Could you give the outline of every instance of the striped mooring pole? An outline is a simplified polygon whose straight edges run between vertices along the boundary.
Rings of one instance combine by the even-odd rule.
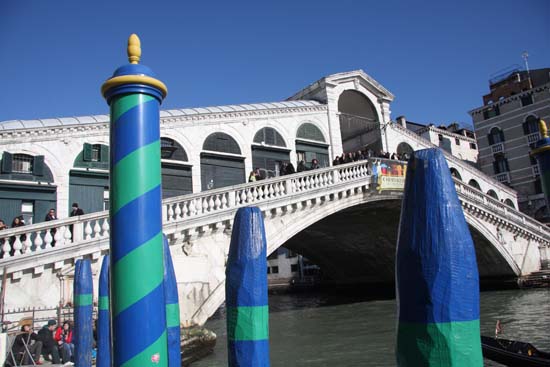
[[[83,260],[77,260],[75,266],[74,289],[73,293],[74,303],[74,337],[75,355],[74,357],[75,365],[81,367],[92,367],[93,330],[92,319],[92,313],[93,287],[91,265],[89,258]]]
[[[268,320],[267,268],[266,249],[267,245],[262,211],[256,207],[245,207],[238,210],[235,216],[226,269],[226,296],[228,367],[270,367]]]
[[[168,241],[165,235],[163,236],[164,252],[164,262],[165,268],[164,281],[166,312],[167,341],[168,345],[168,367],[181,367],[181,340],[180,319],[180,315],[178,295],[177,283]]]
[[[111,367],[111,348],[110,325],[109,296],[109,267],[110,259],[109,255],[104,255],[99,278],[99,285],[98,312],[97,335],[97,350],[96,367]]]
[[[474,244],[446,161],[440,149],[427,149],[414,152],[409,160],[399,230],[396,259],[396,276],[398,315],[396,358],[398,367],[417,366],[482,367],[483,363],[480,335],[479,312],[479,279]]]
[[[536,142],[534,148],[530,154],[535,157],[538,163],[542,189],[545,196],[547,211],[546,209],[545,215],[547,218],[550,214],[550,205],[549,207],[550,199],[550,136],[549,138],[546,124],[544,120],[540,119],[539,122],[539,130],[542,138]]]
[[[110,238],[111,272],[112,351],[114,367],[142,367],[153,366],[164,367],[168,365],[165,307],[163,279],[164,275],[161,198],[160,127],[159,106],[167,93],[167,87],[156,78],[150,68],[138,64],[141,54],[139,38],[134,34],[128,39],[128,53],[130,64],[119,67],[110,79],[103,84],[101,91],[110,107],[110,205],[111,233]]]

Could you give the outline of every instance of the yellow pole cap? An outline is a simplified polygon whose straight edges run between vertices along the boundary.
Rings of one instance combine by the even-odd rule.
[[[131,64],[138,64],[140,60],[141,54],[141,45],[139,37],[135,34],[131,34],[128,40],[128,45],[127,49],[128,59]]]

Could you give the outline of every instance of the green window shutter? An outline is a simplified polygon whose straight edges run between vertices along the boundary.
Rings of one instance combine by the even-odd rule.
[[[83,152],[83,161],[88,162],[92,160],[92,145],[87,143],[84,143]]]
[[[105,145],[101,145],[100,156],[100,161],[103,163],[109,163],[109,146]]]
[[[43,176],[44,174],[44,156],[35,156],[33,160],[33,165],[32,167],[33,175],[39,176]]]
[[[12,154],[7,152],[3,152],[2,159],[1,173],[11,173],[12,171]]]

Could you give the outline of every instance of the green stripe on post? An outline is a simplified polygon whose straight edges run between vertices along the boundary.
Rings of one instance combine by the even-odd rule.
[[[162,355],[158,356],[161,358],[167,355],[163,354],[167,352],[167,340],[166,331],[164,331],[160,337],[154,342],[141,352],[123,364],[120,367],[140,366],[151,366],[155,365],[166,366],[168,365],[167,361],[163,361],[153,362],[152,357],[154,352],[164,351]]]
[[[163,267],[162,236],[162,232],[159,232],[155,237],[135,249],[126,255],[113,265],[113,284],[124,284],[124,287],[117,288],[113,295],[113,304],[117,306],[113,311],[115,316],[150,293],[163,282],[164,271]]]
[[[108,311],[109,309],[109,297],[107,296],[99,296],[98,299],[98,309],[100,310],[104,310]]]
[[[154,99],[154,97],[148,95],[138,94],[131,94],[129,95],[123,96],[114,100],[112,104],[111,110],[112,114],[111,118],[111,122],[114,123],[126,112],[135,107],[141,104],[145,103]]]
[[[79,295],[74,295],[74,306],[76,307],[87,306],[92,305],[92,294],[81,294]]]
[[[119,209],[138,197],[160,185],[161,181],[160,148],[160,139],[154,142],[136,150],[129,154],[118,162],[112,171],[113,179],[113,189],[117,191],[117,196],[111,198],[112,202],[113,214],[117,213]]]
[[[166,304],[166,321],[167,327],[175,327],[180,325],[179,309],[179,305],[177,304]]]
[[[239,307],[227,307],[227,317],[228,321],[227,332],[228,339],[232,341],[244,341],[267,340],[269,335],[268,328],[269,315],[268,306],[259,306],[247,307],[243,306]]]
[[[407,361],[417,361],[417,366],[483,366],[483,360],[481,348],[479,319],[471,321],[440,323],[408,323],[401,321],[399,324],[397,337],[398,365],[400,360]]]

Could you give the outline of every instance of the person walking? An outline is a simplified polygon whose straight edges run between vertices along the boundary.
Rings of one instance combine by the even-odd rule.
[[[72,204],[72,210],[70,214],[70,217],[83,215],[84,213],[84,211],[80,208],[79,207],[78,202],[77,204],[76,202]]]

